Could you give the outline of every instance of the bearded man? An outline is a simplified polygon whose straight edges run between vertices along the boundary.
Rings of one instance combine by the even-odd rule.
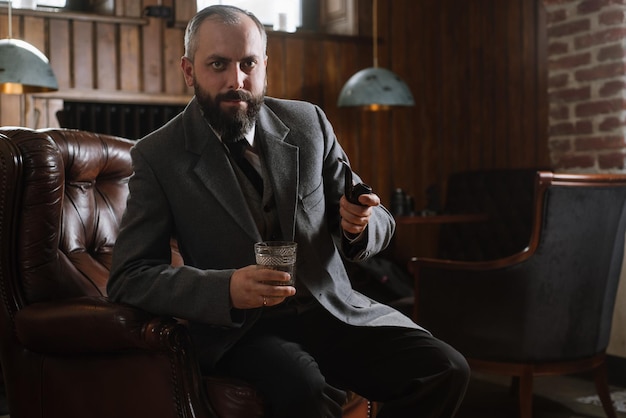
[[[212,6],[202,10],[188,23],[181,66],[187,86],[194,86],[195,95],[183,112],[163,127],[140,140],[132,150],[134,173],[129,182],[130,193],[115,249],[108,291],[110,298],[159,314],[186,319],[204,373],[217,373],[242,379],[256,386],[266,403],[268,417],[298,418],[340,417],[346,389],[383,404],[378,417],[453,417],[465,391],[470,372],[462,355],[402,314],[353,290],[342,259],[359,262],[387,247],[396,224],[375,193],[360,195],[357,205],[345,199],[342,161],[347,159],[322,109],[309,103],[265,97],[267,57],[265,28],[253,14],[231,6]],[[256,268],[253,244],[265,240],[296,241],[298,248],[295,285],[279,285],[290,280],[288,272]],[[176,238],[185,265],[171,266],[170,238]]]

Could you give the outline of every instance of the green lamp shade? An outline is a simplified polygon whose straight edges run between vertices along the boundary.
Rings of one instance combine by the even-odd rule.
[[[0,42],[0,93],[17,94],[54,91],[58,90],[58,85],[57,80],[53,72],[45,55],[34,46],[26,42],[16,39],[2,39]]]
[[[343,107],[350,106],[359,107],[363,107],[368,110],[379,110],[386,109],[392,106],[414,106],[415,104],[413,96],[407,84],[394,73],[386,69],[377,67],[371,67],[359,71],[350,78],[343,87],[340,93],[338,101],[338,106]]]

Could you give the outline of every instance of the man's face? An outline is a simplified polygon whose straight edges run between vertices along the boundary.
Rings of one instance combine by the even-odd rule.
[[[195,94],[209,122],[226,141],[238,139],[253,125],[265,95],[267,58],[265,56],[261,34],[253,21],[243,15],[239,24],[223,24],[212,18],[205,20],[198,31],[198,40],[193,62],[184,57],[181,64],[187,85],[194,87]]]

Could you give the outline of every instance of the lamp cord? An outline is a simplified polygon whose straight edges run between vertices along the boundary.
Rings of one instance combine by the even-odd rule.
[[[373,0],[373,35],[372,33],[373,41],[373,65],[375,68],[378,67],[378,29],[378,15],[377,0]]]
[[[8,38],[11,39],[12,39],[12,0],[9,0],[8,3]]]

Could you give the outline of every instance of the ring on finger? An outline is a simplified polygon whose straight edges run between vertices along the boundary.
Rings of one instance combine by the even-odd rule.
[[[267,306],[267,299],[264,295],[263,298],[263,306]]]

